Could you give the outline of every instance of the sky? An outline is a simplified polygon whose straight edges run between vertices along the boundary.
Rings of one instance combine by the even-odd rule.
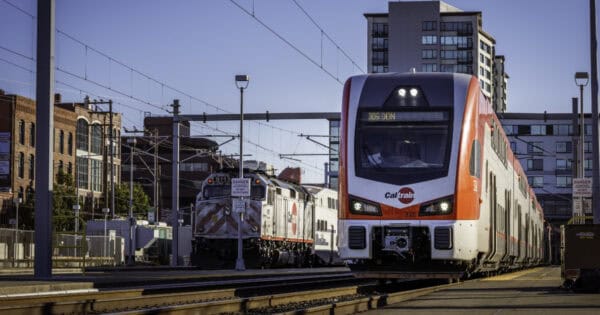
[[[363,13],[383,13],[388,11],[388,1],[376,0],[222,0],[184,1],[56,0],[56,92],[61,93],[64,101],[80,102],[87,93],[93,98],[114,99],[116,111],[124,114],[124,127],[142,129],[144,115],[167,115],[166,108],[175,98],[180,99],[183,114],[239,113],[240,95],[233,79],[237,73],[250,75],[250,83],[244,94],[244,112],[340,112],[342,84],[349,76],[363,73],[367,67],[367,24]],[[573,78],[575,71],[590,71],[588,1],[534,0],[447,0],[449,4],[465,11],[482,11],[484,30],[496,39],[496,53],[505,56],[508,75],[508,112],[570,112],[572,98],[580,94]],[[280,159],[279,154],[327,153],[324,148],[305,139],[299,134],[326,135],[329,129],[326,120],[294,121],[246,122],[244,152],[252,155],[246,158],[266,161],[280,170],[287,166],[303,167],[303,182],[322,182],[325,156],[296,156],[300,161]],[[0,0],[0,90],[31,97],[35,94],[35,56],[36,0]],[[193,135],[239,134],[239,122],[193,123]],[[232,142],[221,147],[226,154],[238,154],[238,143]],[[584,97],[585,111],[590,111],[589,84]],[[227,138],[212,138],[223,143]]]

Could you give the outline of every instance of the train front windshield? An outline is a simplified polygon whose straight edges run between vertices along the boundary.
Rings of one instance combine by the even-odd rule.
[[[438,178],[447,175],[451,142],[451,110],[423,111],[413,111],[365,111],[359,112],[356,131],[355,152],[355,164],[357,176],[369,179],[400,185]]]

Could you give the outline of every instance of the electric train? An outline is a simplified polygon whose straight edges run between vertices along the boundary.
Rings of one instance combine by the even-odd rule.
[[[490,273],[540,264],[543,257],[543,212],[516,157],[511,150],[503,129],[489,102],[482,93],[478,79],[471,75],[451,73],[390,73],[355,76],[347,80],[344,87],[341,123],[339,193],[340,203],[338,248],[340,256],[359,277],[382,278],[424,277],[429,278],[460,278],[476,273]]]

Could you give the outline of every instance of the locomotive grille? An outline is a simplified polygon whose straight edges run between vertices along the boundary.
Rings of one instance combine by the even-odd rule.
[[[357,226],[352,226],[350,227],[349,228],[349,248],[352,249],[362,249],[366,248],[366,231],[365,227]]]
[[[451,249],[452,247],[452,228],[450,227],[436,227],[434,230],[434,245],[435,249],[440,249],[444,250]]]

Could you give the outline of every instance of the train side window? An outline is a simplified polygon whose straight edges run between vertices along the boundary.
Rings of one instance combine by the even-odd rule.
[[[470,162],[469,166],[470,174],[475,177],[480,178],[481,174],[480,169],[480,144],[478,140],[474,139],[472,143]]]

